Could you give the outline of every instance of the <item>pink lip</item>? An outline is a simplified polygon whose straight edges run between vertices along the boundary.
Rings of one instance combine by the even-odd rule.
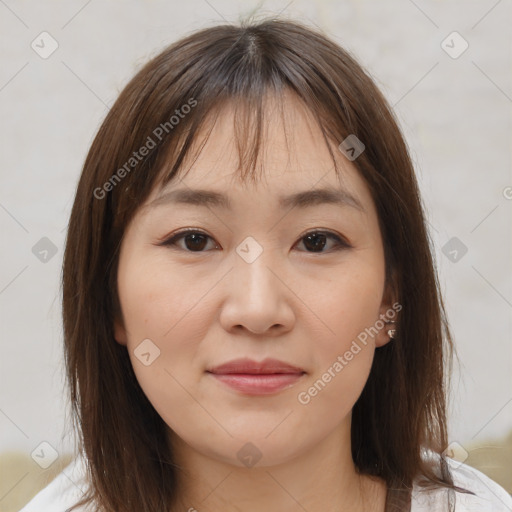
[[[231,387],[243,393],[251,395],[266,395],[275,393],[292,385],[302,377],[305,373],[303,369],[275,359],[265,359],[264,361],[258,362],[248,359],[238,359],[215,367],[206,371],[217,379]]]

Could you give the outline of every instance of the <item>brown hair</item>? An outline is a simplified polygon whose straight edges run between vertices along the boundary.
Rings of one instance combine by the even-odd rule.
[[[419,476],[429,485],[456,489],[442,453],[447,444],[445,395],[452,363],[453,345],[438,283],[418,187],[409,153],[391,108],[370,77],[350,53],[319,32],[296,21],[275,18],[255,22],[248,20],[199,30],[176,42],[147,63],[125,87],[101,126],[87,156],[77,188],[68,229],[63,266],[63,320],[66,369],[74,427],[79,437],[79,450],[86,460],[90,485],[86,497],[79,504],[90,502],[105,511],[167,511],[177,496],[175,464],[166,437],[166,425],[138,385],[126,348],[114,341],[113,318],[122,318],[117,289],[117,267],[119,250],[126,227],[155,186],[175,178],[206,119],[228,102],[236,106],[239,171],[246,177],[254,178],[264,119],[264,98],[291,90],[316,118],[326,141],[337,145],[352,133],[366,146],[354,163],[370,189],[377,211],[385,248],[386,280],[394,282],[396,294],[403,307],[397,323],[395,340],[376,350],[368,382],[352,410],[352,457],[359,472],[384,478],[388,487],[387,511],[408,510],[413,479]],[[421,456],[425,448],[438,456],[433,460]],[[338,175],[339,171],[331,147],[327,144]]]

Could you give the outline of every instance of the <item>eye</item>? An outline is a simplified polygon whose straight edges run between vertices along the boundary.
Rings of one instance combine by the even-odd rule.
[[[204,249],[207,244],[208,239],[213,240],[210,236],[203,232],[195,229],[186,229],[175,234],[168,239],[159,244],[173,248],[177,247],[190,252],[205,252]],[[299,242],[304,242],[304,246],[312,251],[305,252],[321,253],[330,251],[323,251],[329,239],[334,241],[334,250],[338,250],[351,247],[351,245],[339,236],[334,233],[327,231],[310,231],[301,237]],[[178,243],[184,241],[185,248]]]
[[[326,240],[330,240],[334,241],[334,251],[339,250],[345,248],[351,248],[350,244],[336,234],[328,231],[311,231],[302,236],[303,237],[299,240],[303,242],[305,247],[313,250],[309,252],[319,253],[317,252],[331,252],[329,251],[321,251],[327,244]]]
[[[206,244],[206,240],[209,239],[214,240],[210,236],[202,232],[195,229],[187,229],[179,232],[174,235],[170,238],[162,242],[161,245],[174,247],[178,246],[178,241],[185,240],[185,250],[189,252],[202,252]],[[179,248],[184,249],[181,245]]]

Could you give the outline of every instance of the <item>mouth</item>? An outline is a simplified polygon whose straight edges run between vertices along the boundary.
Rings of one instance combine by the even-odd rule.
[[[293,386],[304,374],[250,374],[214,374],[210,374],[219,381],[240,392],[250,395],[270,395]]]
[[[264,361],[258,362],[248,359],[238,359],[212,368],[206,371],[210,375],[220,382],[244,394],[251,395],[268,395],[276,393],[292,386],[300,380],[306,373],[302,368],[274,359],[265,359]]]

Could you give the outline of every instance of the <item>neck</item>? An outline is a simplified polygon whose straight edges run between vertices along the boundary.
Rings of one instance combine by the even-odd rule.
[[[250,512],[272,511],[289,512],[300,510],[311,512],[360,512],[384,512],[386,493],[386,483],[381,479],[358,474],[352,459],[350,444],[350,423],[342,425],[319,443],[289,460],[276,465],[266,466],[241,467],[200,453],[170,432],[170,437],[174,458],[181,470],[178,476],[178,496],[174,510],[194,512],[223,512],[227,510]]]

